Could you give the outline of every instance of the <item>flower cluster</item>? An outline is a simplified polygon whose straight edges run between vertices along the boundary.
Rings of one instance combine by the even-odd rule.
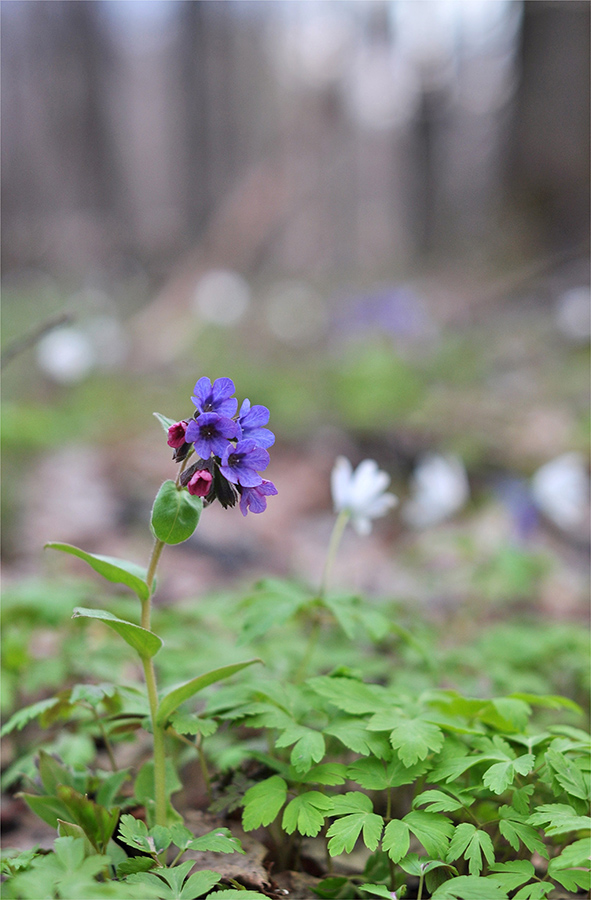
[[[246,516],[248,511],[259,513],[266,509],[266,496],[278,494],[273,483],[262,478],[260,474],[269,465],[269,454],[267,450],[275,441],[274,435],[266,426],[269,419],[269,409],[260,405],[251,406],[249,399],[244,400],[238,413],[238,401],[233,395],[235,388],[231,378],[217,378],[212,385],[209,378],[204,376],[197,382],[191,399],[196,408],[192,418],[175,423],[168,428],[168,445],[174,449],[173,459],[179,462],[186,460],[195,452],[200,458],[183,471],[180,477],[180,484],[187,487],[190,494],[204,498],[206,504],[217,498],[224,507],[234,506],[238,497],[242,514]]]

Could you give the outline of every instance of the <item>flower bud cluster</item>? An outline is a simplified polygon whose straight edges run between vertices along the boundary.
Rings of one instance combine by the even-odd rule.
[[[173,459],[178,462],[186,460],[195,452],[199,459],[183,471],[178,481],[193,495],[202,497],[207,505],[217,498],[224,508],[235,505],[238,498],[242,514],[263,512],[266,508],[266,496],[278,494],[273,482],[263,479],[260,473],[269,465],[269,454],[267,450],[275,441],[275,436],[266,426],[269,419],[269,409],[260,405],[251,406],[249,399],[244,400],[238,413],[238,401],[233,395],[236,388],[230,378],[218,378],[212,383],[205,375],[197,382],[191,399],[196,408],[192,418],[174,423],[168,430],[168,445],[174,449]]]

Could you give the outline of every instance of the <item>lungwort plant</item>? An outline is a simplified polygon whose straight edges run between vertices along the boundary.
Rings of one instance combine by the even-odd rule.
[[[539,900],[589,891],[590,779],[589,737],[580,727],[581,709],[568,697],[519,691],[503,696],[468,696],[436,680],[436,668],[418,639],[365,599],[329,589],[330,573],[347,523],[362,535],[397,503],[386,475],[369,459],[354,469],[346,459],[338,458],[331,478],[336,518],[319,589],[269,578],[256,585],[238,604],[244,627],[240,641],[261,654],[197,674],[180,684],[159,691],[155,658],[166,650],[151,621],[158,562],[165,545],[185,542],[196,530],[203,508],[217,501],[226,509],[238,505],[243,515],[263,512],[276,487],[263,477],[274,437],[267,427],[269,410],[245,400],[238,411],[232,380],[200,378],[194,389],[192,418],[175,421],[158,414],[178,469],[177,479],[164,481],[152,508],[153,551],[147,567],[55,542],[47,547],[78,557],[106,580],[130,589],[140,602],[136,622],[103,609],[76,608],[73,616],[103,623],[136,652],[144,675],[144,686],[103,682],[73,685],[12,715],[3,732],[16,734],[34,719],[44,728],[61,722],[105,748],[110,769],[67,761],[41,748],[32,788],[20,794],[32,811],[58,831],[53,850],[8,851],[3,862],[4,896],[15,900],[120,898],[190,900],[293,896],[297,898],[434,898],[438,900]],[[181,747],[197,756],[209,794],[210,830],[196,836],[171,801],[183,774]],[[268,874],[257,884],[216,871],[213,854],[244,854],[234,821],[239,814],[244,832],[256,831],[268,850]],[[422,660],[423,672],[415,685],[389,658],[392,636],[403,639]],[[152,756],[140,766],[119,767],[120,743],[148,733]],[[305,893],[281,887],[274,877],[288,870],[308,871]],[[268,655],[269,642],[281,643],[284,659],[281,674],[254,666]],[[381,663],[368,678],[358,641],[361,634]],[[196,695],[215,684],[205,704]],[[284,643],[297,634],[295,655]]]

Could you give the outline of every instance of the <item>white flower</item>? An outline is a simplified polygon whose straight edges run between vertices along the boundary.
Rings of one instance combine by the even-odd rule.
[[[422,457],[413,474],[411,485],[412,498],[406,503],[402,512],[404,520],[412,527],[418,529],[433,525],[445,520],[459,510],[469,498],[469,486],[466,471],[462,462],[458,457],[429,453]]]
[[[590,482],[587,467],[583,455],[577,452],[567,452],[545,464],[534,473],[531,481],[533,498],[539,509],[559,527],[566,531],[573,531],[583,526],[588,518]]]
[[[379,470],[376,462],[369,459],[362,461],[354,472],[351,463],[344,457],[338,457],[331,474],[331,487],[335,511],[349,513],[354,528],[361,536],[371,533],[371,520],[383,516],[398,503],[398,499],[393,493],[385,492],[390,482],[390,477],[386,472]]]

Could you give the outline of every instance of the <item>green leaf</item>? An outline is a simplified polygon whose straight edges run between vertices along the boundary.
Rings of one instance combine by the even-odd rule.
[[[139,654],[142,659],[148,659],[154,656],[162,646],[162,641],[156,634],[130,622],[121,619],[106,611],[78,607],[73,610],[72,618],[83,617],[97,619],[104,622],[116,632]]]
[[[387,703],[387,694],[383,686],[364,683],[352,678],[323,676],[319,676],[308,679],[307,684],[318,694],[332,703],[339,709],[351,714],[373,713]]]
[[[535,882],[527,884],[523,887],[515,894],[513,896],[513,900],[543,900],[547,897],[549,893],[555,890],[555,885],[550,882]]]
[[[527,822],[532,826],[543,825],[547,836],[554,836],[591,827],[591,816],[578,816],[572,806],[565,804],[547,804],[538,807],[535,813],[528,818]]]
[[[535,758],[533,754],[526,754],[514,760],[496,763],[488,769],[483,776],[483,784],[492,791],[497,794],[502,794],[513,782],[516,773],[524,775],[531,771],[535,764]]]
[[[499,824],[499,830],[501,834],[516,851],[519,851],[520,842],[524,844],[531,853],[536,852],[548,859],[548,852],[544,844],[539,835],[532,826],[516,818],[508,818],[502,818]]]
[[[132,562],[114,557],[92,554],[69,544],[58,542],[49,542],[44,545],[46,549],[55,549],[75,556],[86,562],[98,573],[110,582],[124,584],[136,593],[140,600],[147,600],[150,594],[146,580],[147,570]]]
[[[58,798],[64,805],[69,813],[67,820],[72,821],[81,827],[91,843],[99,853],[104,853],[117,824],[119,816],[119,810],[115,808],[109,810],[83,795],[67,785],[59,785],[56,792]]]
[[[439,814],[415,810],[404,816],[403,820],[423,846],[430,857],[442,859],[446,856],[449,840],[454,830],[453,823],[446,817]]]
[[[148,829],[144,821],[135,818],[130,814],[125,814],[121,816],[119,826],[119,835],[122,841],[135,849],[147,852],[154,852],[154,847],[149,840]]]
[[[72,776],[68,770],[63,766],[53,757],[44,750],[40,750],[39,757],[39,773],[42,785],[47,795],[55,794],[58,785],[65,784],[74,787]]]
[[[296,797],[286,806],[283,817],[282,826],[287,833],[291,834],[297,829],[300,834],[311,837],[315,837],[323,826],[327,812],[332,806],[332,800],[324,795],[317,791],[308,791]]]
[[[385,885],[379,885],[363,884],[359,885],[359,889],[374,896],[381,898],[385,898],[385,900],[392,900],[393,894]]]
[[[335,720],[323,729],[325,735],[331,735],[335,737],[346,747],[363,756],[373,755],[381,759],[392,756],[389,743],[383,734],[368,732],[366,722],[357,718],[341,718]]]
[[[245,598],[242,605],[248,609],[243,625],[239,644],[245,644],[262,636],[270,629],[275,626],[284,624],[301,608],[311,603],[311,597],[309,591],[303,589],[298,585],[286,580],[269,578],[259,581],[251,594]]]
[[[420,718],[414,719],[404,719],[391,731],[390,740],[393,748],[397,750],[403,764],[408,767],[413,765],[419,760],[424,760],[430,752],[437,753],[443,745],[444,737],[441,729],[435,725]],[[371,729],[371,723],[367,726]]]
[[[19,792],[16,796],[24,801],[34,813],[52,828],[57,829],[59,819],[67,821],[69,817],[69,811],[61,801],[55,796],[43,796],[31,794],[23,792]]]
[[[582,772],[573,760],[568,759],[562,754],[550,748],[545,755],[546,762],[554,772],[556,779],[564,790],[569,794],[580,799],[587,800],[590,798],[590,792],[589,785]]]
[[[52,697],[37,702],[31,705],[22,708],[12,715],[4,725],[0,732],[1,738],[15,730],[21,730],[32,720],[40,716],[46,711],[50,709],[60,702],[60,697]]]
[[[469,862],[469,870],[471,875],[479,875],[484,865],[484,858],[490,864],[495,861],[494,848],[490,836],[485,832],[477,829],[470,823],[464,823],[457,826],[450,844],[447,859],[452,862],[462,856]]]
[[[372,852],[376,849],[380,839],[384,823],[382,817],[374,813],[372,802],[368,796],[359,792],[349,792],[343,795],[337,795],[332,798],[332,808],[331,815],[338,815],[343,816],[331,824],[327,832],[329,838],[328,849],[331,856],[339,855],[343,852],[351,852],[361,832],[363,832],[363,839],[365,844]]]
[[[511,891],[521,886],[535,876],[535,869],[532,863],[528,860],[514,860],[509,862],[493,864],[490,868],[500,882],[507,891]]]
[[[156,538],[166,544],[174,545],[186,541],[194,532],[198,524],[204,501],[199,497],[193,496],[184,489],[178,489],[174,481],[168,479],[162,485],[155,499],[152,510],[151,521],[152,530]]]
[[[575,892],[580,888],[588,892],[591,887],[591,876],[589,860],[590,854],[589,838],[585,838],[567,846],[558,857],[551,859],[548,868],[549,876],[560,883],[566,890]]]
[[[394,863],[398,863],[407,855],[410,842],[410,833],[408,825],[404,821],[395,819],[389,822],[386,826],[382,840],[382,847]]]
[[[85,847],[85,856],[95,855],[95,849],[89,840],[81,826],[58,819],[58,836],[63,837],[70,836],[74,838],[79,838],[83,840]]]
[[[146,872],[155,867],[157,864],[156,860],[152,858],[144,856],[138,857],[131,857],[117,865],[117,876],[120,878],[133,874],[141,872]]]
[[[275,775],[255,785],[247,790],[244,799],[244,807],[242,821],[244,830],[248,831],[261,826],[267,826],[274,820],[285,802],[287,794],[287,783],[280,777]]]
[[[313,763],[318,763],[325,755],[325,742],[322,733],[313,729],[296,724],[290,724],[276,742],[276,747],[280,748],[295,743],[290,756],[291,763],[298,773],[304,773],[308,771]]]
[[[256,891],[246,890],[229,889],[229,890],[216,891],[206,896],[205,900],[259,900],[268,896],[269,895],[262,894]]]
[[[388,788],[412,783],[427,770],[428,764],[424,762],[419,762],[407,768],[400,760],[396,758],[387,763],[373,757],[369,758],[357,760],[347,768],[347,772],[349,777],[368,790],[383,790]]]
[[[232,853],[236,852],[244,854],[245,852],[240,843],[239,839],[233,836],[227,827],[221,827],[216,830],[212,831],[193,840],[188,843],[187,848],[196,851],[207,851],[225,853]]]
[[[428,790],[416,796],[413,802],[413,806],[420,806],[428,804],[426,811],[434,813],[439,812],[452,812],[462,808],[463,805],[461,801],[448,795],[441,791],[437,790]]]
[[[168,431],[171,426],[175,424],[178,420],[168,418],[161,414],[157,412],[153,412],[153,415],[157,418],[161,425],[166,435],[168,435]]]
[[[344,764],[336,763],[322,763],[324,764],[315,765],[302,775],[297,774],[295,779],[304,783],[313,783],[325,785],[339,785],[345,782],[347,775],[347,768]]]
[[[212,684],[229,677],[239,671],[253,664],[263,662],[258,657],[247,661],[222,667],[203,674],[177,687],[165,695],[160,701],[157,713],[157,724],[164,725],[172,713],[184,702],[206,687]]]
[[[175,712],[170,717],[170,725],[178,734],[187,735],[185,734],[198,735],[206,737],[215,733],[218,727],[218,723],[213,719],[206,718],[190,713],[181,713]]]
[[[432,894],[432,900],[485,900],[507,900],[508,895],[501,883],[496,879],[488,877],[484,878],[470,875],[471,876],[459,876],[448,880],[438,887]]]

